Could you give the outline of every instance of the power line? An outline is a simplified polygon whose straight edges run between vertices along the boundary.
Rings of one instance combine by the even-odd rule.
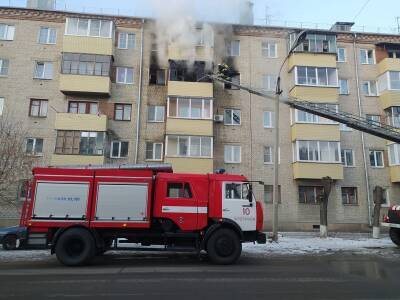
[[[369,3],[371,0],[367,0],[356,15],[353,20],[354,22],[357,18],[363,11]]]

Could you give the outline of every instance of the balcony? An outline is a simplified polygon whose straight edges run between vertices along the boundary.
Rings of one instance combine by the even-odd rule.
[[[197,82],[175,81],[168,81],[168,96],[175,96],[190,97],[213,98],[213,84],[206,82]]]
[[[310,52],[306,53],[293,53],[289,58],[288,63],[289,71],[295,66],[304,66],[321,67],[325,67],[336,68],[337,64],[336,59],[336,53],[315,53]]]
[[[61,74],[60,77],[60,91],[66,94],[73,94],[75,93],[91,95],[110,96],[111,92],[111,81],[109,77],[103,76],[93,76]]]
[[[166,157],[164,162],[172,164],[174,172],[177,173],[202,174],[213,173],[213,158],[180,158]]]
[[[390,166],[390,172],[391,182],[394,183],[399,183],[400,181],[400,166],[398,165],[394,166]]]
[[[302,86],[298,85],[293,88],[290,92],[290,96],[299,99],[312,102],[321,103],[337,103],[339,96],[339,89],[335,87]]]
[[[55,166],[64,165],[100,165],[104,164],[104,156],[99,156],[77,155],[65,155],[53,154],[51,160],[51,165]]]
[[[213,136],[213,120],[206,120],[186,119],[168,118],[166,124],[166,133],[176,135],[184,135],[205,136]]]
[[[324,177],[328,176],[335,180],[339,180],[343,179],[343,167],[341,164],[331,163],[311,163],[297,162],[293,164],[293,169],[294,179],[321,179]]]
[[[400,106],[400,91],[389,91],[387,90],[383,92],[379,97],[382,109],[384,110],[390,107],[395,106]]]
[[[114,47],[112,38],[93,37],[87,36],[82,36],[64,35],[63,45],[62,52],[73,53],[97,54],[102,55],[113,55],[113,49]]]
[[[386,58],[382,60],[378,65],[379,74],[382,74],[388,71],[400,71],[400,59],[398,58]]]
[[[181,60],[193,59],[193,54],[194,54],[194,58],[198,61],[211,61],[213,58],[214,52],[212,47],[206,46],[201,46],[195,47],[195,53],[191,53],[189,58],[188,52],[182,51],[181,47],[168,46],[168,58],[171,60],[177,60],[177,61]]]
[[[299,140],[305,140],[334,141],[340,141],[340,132],[339,125],[335,124],[302,124],[296,123],[291,127],[292,135],[292,141]]]
[[[107,131],[107,116],[103,115],[80,114],[62,113],[56,113],[55,130],[63,130],[84,131],[88,131],[103,132]]]

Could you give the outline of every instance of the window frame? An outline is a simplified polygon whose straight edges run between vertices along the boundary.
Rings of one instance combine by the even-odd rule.
[[[224,125],[227,126],[241,126],[242,124],[241,110],[240,109],[230,108],[225,108],[224,111]],[[239,124],[236,124],[234,121],[234,114],[239,115]],[[226,114],[230,111],[230,113],[231,123],[227,123],[227,118],[225,118]]]
[[[116,82],[117,84],[130,85],[134,85],[135,81],[134,67],[116,67]],[[132,69],[132,82],[128,82],[127,80],[128,70]],[[119,77],[121,70],[124,70],[124,81],[119,81]]]
[[[9,70],[10,60],[5,58],[0,58],[0,77],[8,77]],[[2,74],[2,71],[5,70],[4,74]],[[5,66],[6,64],[6,68]]]
[[[29,110],[29,117],[40,118],[47,118],[48,112],[48,99],[38,99],[32,98],[30,99]],[[32,114],[32,108],[35,106],[39,107],[38,108],[38,114],[36,115]],[[42,114],[42,108],[43,110],[42,103],[46,103],[46,105],[45,114]],[[33,101],[34,102],[37,101],[39,102],[39,105],[33,105]]]
[[[349,86],[349,80],[347,79],[339,79],[339,95],[350,95]],[[342,91],[342,87],[341,82],[346,82],[346,91],[344,92]]]
[[[4,111],[5,103],[5,99],[4,97],[0,97],[0,116],[2,116]]]
[[[355,167],[355,163],[354,150],[352,149],[341,149],[342,154],[341,152],[342,165],[349,168],[351,167]],[[351,156],[352,164],[350,165],[347,160],[347,156],[346,153],[351,153]]]
[[[269,165],[273,164],[274,155],[273,148],[272,146],[264,146],[263,149],[263,154],[264,160],[263,158],[264,165]],[[266,156],[268,156],[269,154],[270,160],[268,161],[265,160]],[[268,152],[270,153],[266,153],[266,151]]]
[[[367,49],[361,48],[359,54],[360,54],[360,58],[359,61],[361,65],[372,65],[376,64],[376,62],[375,49]],[[369,51],[373,52],[372,53],[372,62],[369,61],[368,54]],[[364,63],[363,61],[363,57],[365,61]]]
[[[294,110],[295,116],[295,123],[298,124],[311,124],[332,125],[336,125],[339,123],[338,122],[327,119],[323,117],[318,116],[308,112],[304,112],[297,109]],[[334,106],[334,109],[338,112],[340,107],[336,104],[326,103],[320,103],[315,105],[320,106],[322,106],[328,109],[329,109]],[[304,114],[304,115],[308,120],[304,121],[300,120],[300,114]]]
[[[148,105],[147,110],[148,108],[147,118],[147,122],[150,123],[164,123],[165,121],[165,106],[157,105]],[[158,110],[162,109],[162,120],[157,120]],[[151,110],[150,109],[150,108],[154,108],[153,120],[149,118]]]
[[[198,120],[212,120],[213,118],[213,99],[207,98],[184,97],[182,97],[168,97],[167,102],[167,118],[179,119]],[[201,116],[200,118],[196,117],[192,117],[192,101],[195,100],[202,100]],[[188,116],[186,117],[179,116],[179,101],[187,101],[189,102],[188,111]],[[171,111],[172,112],[170,103],[172,99],[173,98],[176,100],[176,107],[175,116],[171,115]],[[206,115],[206,101],[208,101],[208,105],[210,109],[209,116]]]
[[[335,60],[339,63],[346,63],[347,61],[347,52],[345,47],[337,47],[337,60]],[[340,53],[340,50],[343,50],[343,60],[340,60],[340,56],[341,57],[339,53]]]
[[[378,85],[377,81],[373,80],[364,80],[366,81],[362,81],[362,94],[367,97],[377,97],[379,96]],[[371,93],[371,83],[374,83],[376,92],[375,94]],[[366,83],[368,87],[368,94],[365,94],[364,92],[364,88],[363,88]]]
[[[334,164],[342,164],[341,155],[341,143],[338,141],[333,141],[305,140],[296,140],[295,144],[294,142],[295,148],[295,152],[294,159],[295,157],[295,162],[308,163],[313,163]],[[315,143],[317,144],[317,148],[316,148],[318,156],[318,160],[314,159],[310,160],[311,159],[305,160],[300,159],[300,146],[299,148],[300,143],[307,143],[307,157],[310,158],[310,143]],[[328,143],[328,149],[329,157],[331,157],[332,149],[333,149],[333,155],[335,155],[335,149],[336,148],[331,148],[331,144],[337,144],[338,148],[338,160],[336,161],[325,161],[321,159],[321,143]],[[316,152],[312,152],[314,157]]]
[[[98,115],[99,113],[99,104],[98,102],[86,101],[77,101],[73,100],[75,101],[68,101],[68,110],[67,108],[68,113],[75,114],[81,114]],[[79,106],[80,104],[84,104],[85,106],[85,113],[80,113],[79,110]],[[92,105],[95,104],[96,106],[96,113],[92,113],[90,112],[91,108],[91,104]],[[72,108],[72,104],[76,104],[77,106],[77,110],[76,112],[72,112],[71,110]]]
[[[241,164],[242,162],[242,149],[241,145],[233,145],[225,144],[224,147],[224,163],[227,164]],[[234,154],[235,149],[239,149],[239,161],[235,161],[231,159],[228,160],[225,155],[226,147],[230,147],[230,158],[234,158],[235,155]]]
[[[393,143],[388,145],[389,167],[390,166],[396,166],[400,165],[400,144]]]
[[[275,117],[275,113],[272,111],[263,111],[263,128],[268,129],[273,129],[275,124],[274,123]],[[269,114],[269,121],[270,119],[269,125],[266,126],[266,114]]]
[[[163,161],[163,157],[164,145],[162,142],[146,142],[145,155],[145,160],[148,161]],[[147,155],[147,146],[151,144],[152,146],[152,158],[148,158]],[[160,146],[161,144],[161,149],[160,153],[161,157],[159,158],[157,158],[155,157],[156,151],[155,152],[157,145]]]
[[[384,150],[369,150],[369,157],[370,167],[373,168],[377,169],[381,169],[385,168],[384,155]],[[379,153],[381,153],[381,157],[382,165],[377,165],[378,160],[377,159],[378,156],[376,155]],[[374,164],[371,163],[371,155],[373,152],[374,160]]]
[[[121,50],[126,50],[130,49],[132,50],[136,49],[136,33],[123,31],[119,31],[121,32],[118,32],[118,43],[117,48]],[[126,35],[125,44],[124,48],[121,44],[121,35]],[[133,47],[129,47],[129,36],[133,36]]]
[[[29,137],[25,139],[25,153],[30,156],[35,156],[39,157],[43,156],[44,140],[43,138],[37,138]],[[27,147],[29,139],[33,141],[32,148],[33,151],[29,153]],[[36,148],[37,146],[37,141],[40,140],[41,140],[41,144],[42,148],[40,152],[38,152]]]
[[[114,106],[114,121],[129,122],[131,121],[132,117],[132,104],[124,103],[115,103]],[[129,119],[127,119],[125,118],[126,110],[125,112],[126,107],[129,107]],[[122,115],[121,119],[117,118],[117,111],[121,111],[122,110]],[[119,109],[118,106],[120,106],[123,108],[121,109]]]
[[[56,45],[57,43],[57,29],[53,27],[41,26],[39,29],[38,39],[38,43],[44,45]],[[43,30],[47,30],[46,36],[46,40],[43,44],[40,40],[41,36],[41,31]],[[54,42],[50,42],[51,33],[52,31],[55,33],[54,38],[55,36],[55,40]]]
[[[241,52],[241,41],[237,39],[233,39],[235,40],[230,40],[225,42],[228,43],[229,46],[227,46],[227,56],[230,57],[239,57]],[[234,53],[233,48],[233,43],[236,43],[238,45],[237,52],[238,53]]]
[[[54,63],[50,61],[36,61],[35,64],[34,77],[32,78],[39,80],[53,80],[54,78]],[[42,76],[38,76],[38,66],[43,63],[43,67]],[[46,77],[46,72],[50,65],[51,67],[51,77]]]
[[[295,85],[300,86],[324,87],[331,87],[338,88],[339,86],[338,68],[323,67],[303,66],[295,66],[294,75],[295,73]],[[301,68],[305,68],[306,73],[306,83],[299,83],[299,81],[298,70]],[[329,84],[329,75],[328,70],[330,69],[335,71],[335,77],[336,84]],[[327,84],[319,84],[320,81],[319,70],[322,70],[325,69],[326,81]],[[315,69],[315,77],[309,77],[309,69]],[[309,78],[315,78],[316,82],[315,84],[311,84],[307,82],[309,82]]]
[[[341,195],[342,205],[345,206],[358,206],[359,204],[358,192],[358,188],[356,187],[352,187],[342,186],[341,189]],[[343,196],[345,191],[349,189],[353,189],[353,190],[355,197],[355,203],[351,203],[351,201],[349,201],[350,197],[349,198],[349,193],[346,193],[345,192],[347,201],[345,203]]]
[[[5,36],[1,37],[0,36],[0,41],[14,41],[15,37],[16,26],[4,23],[0,23],[0,26],[3,25],[5,26]]]
[[[196,158],[201,158],[212,159],[213,157],[213,146],[214,138],[210,136],[196,136],[174,135],[167,135],[166,138],[166,146],[165,156],[172,157]],[[200,142],[199,149],[200,155],[195,156],[191,154],[192,146],[192,138],[200,138]],[[210,156],[202,155],[203,154],[202,141],[204,139],[210,139]],[[179,150],[180,144],[180,139],[187,139],[187,154],[185,155],[181,155]],[[170,147],[170,137],[174,137],[177,140],[175,152],[177,154],[172,154],[171,155],[169,145]]]
[[[318,205],[319,203],[318,198],[324,191],[323,187],[321,186],[310,186],[304,185],[306,186],[300,185],[298,187],[298,202],[299,204],[308,205]],[[314,197],[315,201],[307,201],[307,191],[305,190],[306,191],[301,191],[301,189],[313,189],[313,199]],[[302,192],[304,193],[304,202],[301,202],[301,196],[300,196]]]
[[[107,39],[111,39],[113,36],[114,28],[114,24],[112,20],[98,19],[83,18],[67,17],[66,20],[64,35],[69,36],[76,36],[93,37]],[[68,32],[70,23],[72,19],[77,19],[77,28],[79,28],[79,24],[80,20],[83,20],[88,21],[87,29],[86,30],[86,34],[78,34],[78,32],[74,33],[70,33]],[[91,23],[94,21],[99,21],[99,35],[92,35],[90,34],[91,28]],[[102,36],[101,33],[102,23],[104,22],[108,22],[110,23],[110,27],[108,28],[109,32],[109,36]]]
[[[397,74],[398,79],[394,81],[399,81],[400,83],[400,71],[387,71],[389,72],[385,72],[387,73],[388,89],[394,91],[400,91],[400,86],[399,84],[399,88],[393,88],[393,84],[392,81],[393,81],[391,77],[391,73]],[[399,57],[398,59],[400,59]]]
[[[261,52],[263,57],[266,58],[270,59],[274,59],[278,58],[278,43],[274,41],[262,41],[261,44]],[[271,54],[271,48],[274,48],[274,50],[273,50],[275,54],[273,57]],[[272,46],[274,47],[271,47]],[[265,55],[266,54],[268,55]]]
[[[110,153],[110,158],[115,159],[123,159],[128,157],[129,155],[129,142],[127,141],[113,140],[112,142],[111,140]],[[127,152],[126,156],[121,156],[122,148],[122,144],[127,144]],[[118,144],[118,156],[114,156],[113,153],[114,148],[114,144]]]
[[[276,88],[277,81],[278,77],[276,75],[268,74],[263,74],[262,77],[262,83],[261,85],[263,90],[271,92],[275,92]],[[267,83],[267,85],[264,84]]]

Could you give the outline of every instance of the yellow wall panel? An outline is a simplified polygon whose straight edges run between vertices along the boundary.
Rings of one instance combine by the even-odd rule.
[[[164,162],[172,164],[173,169],[175,174],[176,173],[183,173],[202,174],[213,173],[213,159],[191,158],[178,158],[166,157]]]
[[[89,131],[98,131],[105,132],[107,129],[107,116],[103,115],[80,114],[64,113],[56,113],[55,130],[66,130]]]
[[[168,118],[166,124],[166,133],[169,134],[195,135],[206,136],[213,136],[213,120],[198,120],[180,119]]]
[[[82,93],[86,93],[101,94],[110,95],[111,87],[111,82],[109,77],[99,76],[90,76],[76,75],[72,75],[60,74],[60,90],[66,93],[73,92]]]
[[[104,164],[104,156],[97,156],[75,155],[62,155],[54,154],[52,157],[51,161],[51,165],[57,166],[66,165],[100,165]]]
[[[195,97],[213,98],[213,84],[205,82],[194,82],[174,81],[168,81],[168,96]]]
[[[391,166],[390,169],[391,182],[395,183],[396,182],[400,182],[400,166]]]
[[[113,55],[113,39],[109,38],[91,37],[78,36],[64,35],[63,45],[62,52],[77,53],[91,54],[108,55]]]
[[[312,102],[321,103],[337,103],[339,96],[339,89],[332,87],[319,87],[299,86],[295,86],[290,92],[290,96],[298,99]]]
[[[329,125],[323,124],[325,125],[317,124],[294,124],[292,127],[292,141],[297,140],[309,140],[332,141],[340,141],[340,132],[339,125],[333,125],[329,124]]]
[[[382,60],[378,65],[379,74],[382,74],[388,71],[400,71],[400,59],[390,58],[386,58]]]
[[[294,179],[321,179],[324,177],[328,176],[335,180],[343,179],[343,166],[340,164],[335,164],[313,163],[309,163],[297,162],[293,164]]]
[[[336,68],[337,64],[336,60],[336,56],[335,54],[321,53],[293,53],[289,58],[288,62],[289,70],[290,70],[295,66],[304,66],[323,67],[327,67]]]
[[[389,107],[394,106],[400,106],[400,91],[385,91],[384,93],[379,96],[381,104],[381,106],[383,110]]]

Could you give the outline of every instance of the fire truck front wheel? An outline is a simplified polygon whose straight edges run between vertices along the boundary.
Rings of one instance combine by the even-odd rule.
[[[69,266],[78,266],[86,264],[95,256],[96,252],[95,240],[90,232],[85,229],[77,228],[72,228],[62,233],[57,242],[55,248],[55,252],[58,260],[63,264]]]
[[[390,228],[389,234],[391,239],[393,243],[400,247],[400,229],[398,228]]]
[[[17,236],[13,235],[8,235],[3,238],[2,245],[4,250],[16,250],[17,248]]]
[[[242,249],[242,245],[240,241],[239,236],[232,230],[227,228],[223,228],[214,232],[208,240],[206,249],[209,257],[212,262],[216,264],[225,265],[232,264],[238,260],[241,254]]]

